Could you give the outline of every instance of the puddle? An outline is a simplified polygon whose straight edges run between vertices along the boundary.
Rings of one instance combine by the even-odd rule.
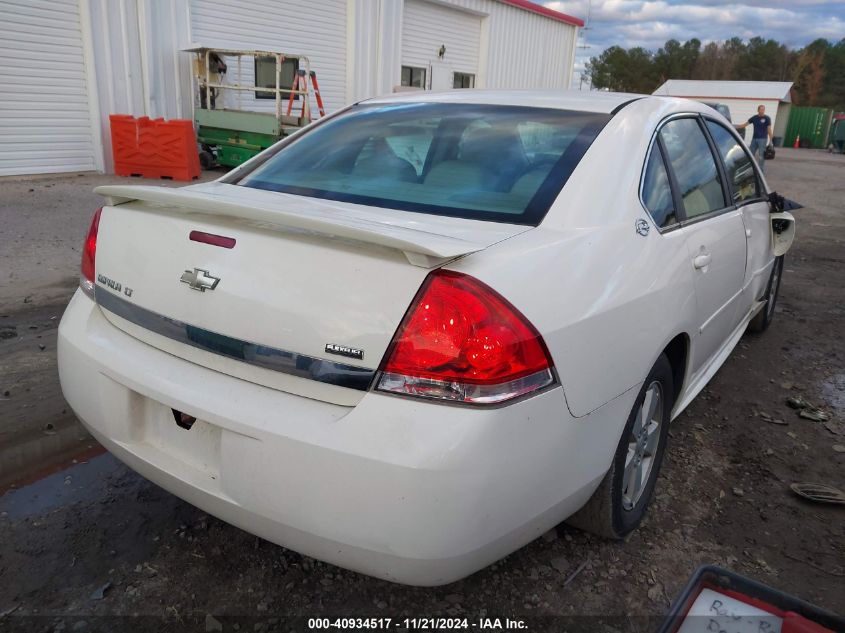
[[[120,462],[110,454],[106,453],[92,458],[85,462],[81,462],[16,489],[11,490],[0,496],[0,511],[7,518],[16,519],[38,515],[84,500],[92,500],[102,497],[104,493],[103,483],[109,475],[120,469],[124,468]]]
[[[24,433],[10,437],[0,444],[0,482],[4,489],[7,482],[31,477],[48,466],[60,466],[76,454],[91,448],[97,444],[77,420],[57,422],[57,428],[51,428],[48,434],[41,431]]]
[[[822,395],[827,404],[833,409],[836,416],[841,417],[845,416],[845,373],[840,373],[832,376],[821,383],[820,387]]]

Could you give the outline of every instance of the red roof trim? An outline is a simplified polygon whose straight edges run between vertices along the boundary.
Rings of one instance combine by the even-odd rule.
[[[584,21],[578,18],[559,12],[538,4],[529,0],[497,0],[500,2],[555,20],[571,25],[580,27],[584,27]]]

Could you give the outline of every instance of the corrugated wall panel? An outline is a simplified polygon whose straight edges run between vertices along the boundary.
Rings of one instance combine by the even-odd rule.
[[[347,0],[322,0],[318,3],[307,0],[230,0],[224,3],[213,0],[191,0],[192,37],[195,42],[205,46],[237,49],[268,50],[307,56],[317,74],[323,99],[328,110],[336,110],[346,103],[346,36]],[[242,107],[260,111],[274,111],[274,100],[255,99],[252,92],[242,94]],[[244,60],[242,71],[244,78],[251,83],[253,79],[253,66]],[[227,74],[227,80],[232,83],[238,76],[233,62]],[[229,96],[224,99],[225,106],[234,106],[237,102],[235,97]]]
[[[460,72],[460,54],[457,60],[453,51],[463,52],[462,42],[458,41],[451,48],[445,39],[452,41],[461,36],[459,30],[463,24],[463,42],[476,42],[477,87],[494,88],[568,89],[572,79],[577,27],[494,0],[438,0],[434,6],[448,5],[463,12],[464,19],[457,21],[442,20],[432,25],[425,37],[425,50],[417,52],[413,33],[409,43],[408,32],[414,20],[408,17],[409,10],[413,14],[425,0],[405,0],[402,41],[402,62],[415,60],[420,63],[425,59],[431,60],[440,44],[446,44],[447,50],[444,60]],[[480,23],[480,38],[475,40],[475,27],[470,27],[470,23]],[[393,78],[392,85],[397,85],[401,79],[398,74]],[[431,41],[440,40],[430,53]]]
[[[379,8],[377,3],[372,1],[364,2],[349,0],[347,4],[347,32],[346,101],[351,102],[381,93],[378,78],[379,53],[380,49],[378,36]],[[400,8],[402,3],[396,3]]]
[[[447,50],[442,60],[454,71],[474,74],[478,74],[481,31],[481,16],[423,0],[405,0],[402,35],[402,66],[428,67],[431,62],[438,60],[438,51],[442,44]]]
[[[488,38],[489,50],[485,78],[485,88],[498,88],[568,89],[571,85],[577,27],[492,0],[454,0],[477,10],[484,10],[490,14],[488,21]]]
[[[86,81],[78,0],[4,0],[0,5],[0,147],[0,175],[9,175],[94,170],[96,166]]]
[[[100,114],[100,134],[102,139],[104,168],[112,172],[112,162],[109,114],[190,119],[192,115],[191,100],[192,90],[189,54],[179,51],[189,45],[191,40],[187,0],[89,0],[94,65],[97,78],[97,96]]]
[[[347,75],[346,102],[351,103],[378,95],[389,94],[399,82],[401,67],[401,51],[403,32],[404,0],[347,0]]]
[[[757,114],[757,109],[760,104],[764,105],[766,109],[766,113],[772,120],[773,130],[777,117],[777,110],[778,102],[773,100],[724,99],[720,102],[725,104],[730,108],[732,124],[740,124],[746,122],[749,118]],[[751,141],[753,133],[751,126],[746,129],[745,138],[747,142]],[[706,99],[711,102],[716,101],[715,99]]]

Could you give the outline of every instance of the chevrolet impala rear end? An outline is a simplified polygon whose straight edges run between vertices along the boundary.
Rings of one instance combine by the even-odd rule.
[[[107,449],[146,478],[219,518],[280,545],[347,568],[406,584],[435,585],[459,579],[519,548],[583,507],[607,473],[633,406],[649,397],[644,381],[658,353],[680,331],[693,308],[692,281],[668,273],[635,290],[623,280],[644,270],[618,264],[644,246],[628,209],[608,207],[595,222],[587,189],[601,196],[600,169],[624,164],[611,148],[642,148],[649,140],[613,111],[628,100],[616,96],[585,98],[541,96],[529,105],[516,93],[479,93],[482,97],[395,97],[358,104],[293,136],[217,181],[178,189],[121,185],[100,187],[106,203],[94,216],[84,247],[80,285],[60,324],[59,365],[62,388],[75,413]],[[640,165],[614,174],[619,183],[639,181]],[[672,328],[657,327],[655,309],[673,311]],[[634,123],[648,122],[652,111],[643,107]],[[641,460],[649,448],[644,425]]]

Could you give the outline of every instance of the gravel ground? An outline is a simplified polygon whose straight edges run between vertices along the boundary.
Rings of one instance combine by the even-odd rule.
[[[778,191],[809,206],[799,212],[798,240],[787,259],[776,321],[763,336],[746,336],[711,383],[674,425],[655,501],[642,527],[623,542],[607,542],[562,525],[512,555],[462,581],[440,588],[413,588],[387,583],[315,561],[261,540],[209,516],[137,476],[108,455],[80,455],[72,467],[7,492],[0,500],[0,627],[28,630],[146,629],[169,630],[307,630],[307,621],[285,618],[338,616],[394,618],[442,616],[511,618],[524,621],[527,630],[652,631],[697,565],[715,563],[832,610],[845,611],[845,507],[811,505],[789,493],[790,482],[819,481],[845,488],[845,362],[842,267],[845,253],[845,157],[810,151],[779,149],[777,159],[767,164],[769,179]],[[39,180],[39,205],[57,210],[59,220],[21,218],[10,228],[11,209],[32,185],[25,182],[0,187],[0,217],[3,221],[3,276],[17,283],[2,288],[2,329],[15,328],[16,336],[0,340],[0,375],[12,396],[0,402],[0,433],[9,421],[36,430],[66,408],[57,388],[53,358],[57,318],[75,281],[79,242],[96,201],[87,191],[106,177]],[[791,396],[801,396],[833,415],[827,423],[800,418],[785,402]],[[32,244],[47,240],[50,254],[38,254]],[[20,235],[30,244],[15,243],[7,253],[10,237]],[[46,262],[43,275],[28,268],[37,261]],[[41,359],[28,370],[32,356]]]
[[[94,442],[68,409],[61,395],[56,373],[55,347],[56,329],[62,313],[77,285],[82,244],[95,209],[102,205],[102,198],[92,192],[99,185],[125,183],[139,184],[138,180],[107,175],[75,174],[62,176],[38,176],[0,179],[0,488],[12,481],[30,478],[84,450],[90,450]],[[186,184],[163,180],[144,183],[177,186]],[[213,171],[204,173],[201,180],[208,180],[221,175]]]

